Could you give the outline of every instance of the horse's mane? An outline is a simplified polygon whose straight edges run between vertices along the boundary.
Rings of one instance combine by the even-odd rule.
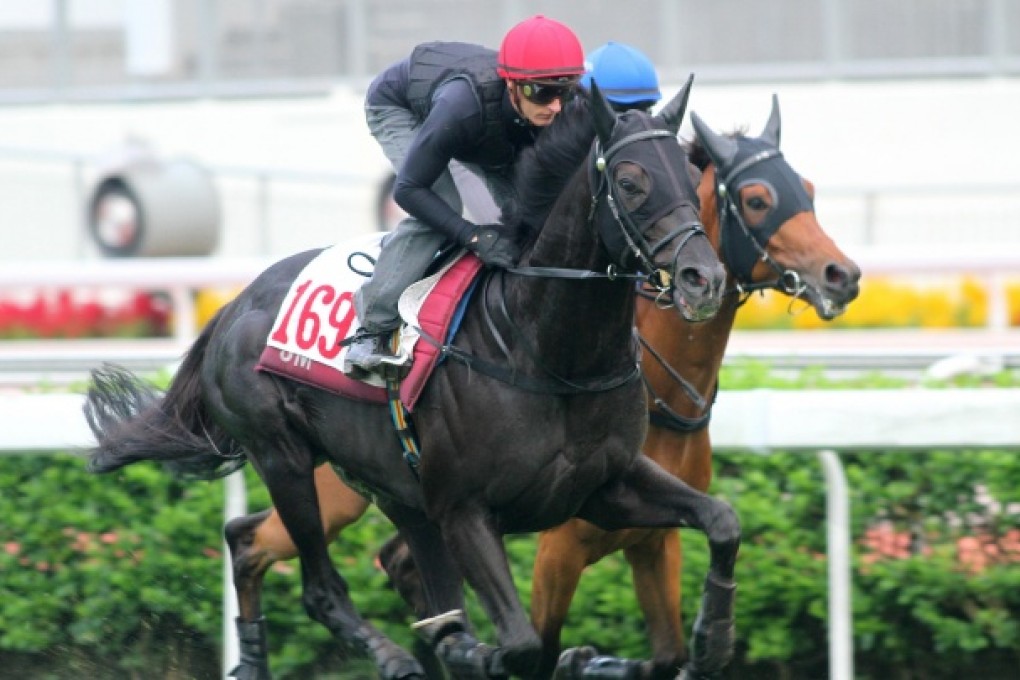
[[[547,128],[542,131],[534,144],[524,150],[515,166],[514,183],[517,195],[514,208],[510,215],[504,215],[506,222],[534,230],[540,229],[558,197],[579,168],[590,148],[595,136],[594,123],[590,114],[589,100],[583,95],[573,99]]]
[[[699,137],[695,134],[694,139],[683,141],[683,146],[688,156],[690,162],[703,173],[711,161],[707,151]],[[735,139],[746,136],[747,132],[745,128],[739,128],[726,134],[725,136]]]

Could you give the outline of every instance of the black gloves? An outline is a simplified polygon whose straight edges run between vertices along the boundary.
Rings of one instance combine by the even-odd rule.
[[[471,230],[467,235],[462,244],[467,249],[476,254],[486,266],[502,268],[511,268],[515,266],[521,255],[521,250],[511,237],[501,231],[502,225],[480,225]]]

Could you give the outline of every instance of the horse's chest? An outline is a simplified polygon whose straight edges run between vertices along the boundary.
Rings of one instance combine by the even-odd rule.
[[[622,418],[627,409],[621,409],[616,417],[604,416],[596,421],[589,418],[574,418],[565,413],[557,425],[548,427],[543,437],[536,432],[530,459],[535,465],[522,464],[509,477],[510,483],[503,481],[498,483],[507,493],[497,505],[502,505],[506,526],[514,531],[530,531],[543,529],[563,522],[576,514],[579,508],[595,491],[623,473],[639,453],[644,431],[643,412],[636,417]],[[522,444],[521,453],[530,448],[526,440]],[[549,436],[550,431],[556,431],[556,436]]]

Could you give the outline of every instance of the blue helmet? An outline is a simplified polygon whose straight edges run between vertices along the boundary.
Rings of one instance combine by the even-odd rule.
[[[642,102],[653,103],[659,101],[662,96],[655,67],[649,58],[635,47],[611,41],[589,54],[585,62],[586,72],[582,77],[580,84],[588,90],[593,77],[598,84],[601,91],[611,103],[624,105]]]

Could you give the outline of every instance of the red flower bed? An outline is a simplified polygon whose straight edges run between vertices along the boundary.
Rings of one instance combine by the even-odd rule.
[[[157,292],[137,292],[112,298],[95,295],[85,296],[70,290],[60,290],[35,295],[30,297],[0,299],[0,339],[79,338],[124,338],[167,337],[169,333],[170,308],[165,294]]]

